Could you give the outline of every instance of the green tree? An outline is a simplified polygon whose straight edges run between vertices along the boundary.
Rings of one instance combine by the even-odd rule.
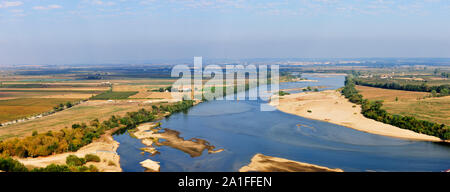
[[[437,94],[436,90],[432,90],[431,92],[431,96],[434,97],[438,96],[437,95]]]
[[[70,108],[74,105],[70,102],[67,102],[66,104],[66,108]]]
[[[449,89],[445,88],[441,90],[440,93],[441,96],[445,96],[449,95]]]
[[[5,158],[1,157],[0,158],[0,170],[7,172],[28,172],[28,170],[23,164],[18,161],[13,159],[10,157]]]

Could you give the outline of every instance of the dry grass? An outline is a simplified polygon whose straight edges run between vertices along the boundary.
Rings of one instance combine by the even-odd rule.
[[[52,110],[56,106],[61,103],[65,103],[69,101],[72,102],[77,101],[74,99],[48,99],[26,98],[21,98],[17,99],[5,100],[0,100],[0,122],[4,122],[8,121],[22,118],[30,116],[34,114],[38,114]]]
[[[58,94],[51,95],[37,96],[32,98],[55,98],[72,99],[87,99],[94,95],[95,94],[91,94],[75,93],[62,93]]]
[[[131,98],[139,98],[156,99],[172,99],[172,96],[170,92],[150,92],[146,91],[144,92],[140,92],[137,94],[130,97]]]
[[[71,88],[0,88],[0,91],[104,91],[109,90],[109,87],[75,87]]]
[[[72,124],[77,123],[88,122],[97,118],[101,121],[109,118],[113,115],[118,115],[123,116],[127,112],[136,111],[142,108],[150,109],[152,105],[144,105],[140,102],[117,101],[113,102],[101,101],[88,101],[88,102],[81,104],[69,109],[42,118],[20,123],[11,125],[4,127],[0,127],[0,139],[17,136],[21,137],[29,135],[35,130],[39,132],[45,132],[51,130],[55,131],[67,127],[71,127]]]
[[[391,113],[396,114],[404,115],[413,116],[419,119],[426,120],[433,122],[439,123],[443,123],[450,126],[450,96],[437,98],[431,98],[423,99],[424,96],[428,96],[430,94],[425,92],[420,92],[406,91],[385,89],[362,86],[355,86],[365,98],[371,100],[384,100],[384,109]],[[398,98],[398,101],[395,99]]]
[[[431,94],[430,93],[424,92],[407,91],[388,89],[376,88],[364,86],[356,86],[356,88],[364,97],[365,98],[371,100],[383,100],[386,102],[394,102],[396,98],[397,97],[399,101],[407,101],[416,100],[419,98],[423,99],[422,98]]]

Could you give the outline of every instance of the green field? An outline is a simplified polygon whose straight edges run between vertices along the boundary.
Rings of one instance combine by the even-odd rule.
[[[93,100],[112,100],[123,99],[127,99],[129,97],[138,93],[137,91],[129,92],[118,92],[109,91],[102,93],[91,98]]]

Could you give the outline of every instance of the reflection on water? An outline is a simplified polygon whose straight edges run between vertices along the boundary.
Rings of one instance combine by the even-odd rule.
[[[220,102],[215,105],[206,105],[203,110],[199,111],[190,111],[189,114],[191,116],[208,116],[223,115],[240,113],[252,110],[252,106],[248,104],[242,102],[220,103]]]
[[[179,131],[181,137],[205,139],[218,148],[225,148],[223,152],[212,154],[205,152],[201,156],[192,158],[185,153],[167,146],[158,147],[160,154],[150,158],[149,154],[141,155],[140,148],[145,146],[127,134],[120,135],[113,137],[121,143],[118,152],[121,157],[121,165],[124,171],[144,171],[139,162],[149,158],[160,162],[162,171],[236,171],[244,165],[248,164],[252,156],[257,153],[310,163],[333,168],[340,168],[346,171],[442,171],[450,168],[450,146],[428,142],[408,141],[365,133],[341,126],[291,115],[279,111],[261,112],[259,106],[264,101],[245,101],[213,101],[202,103],[190,109],[187,114],[179,113],[161,121],[164,127]],[[333,89],[343,86],[344,76],[316,77],[303,75],[311,79],[318,79],[320,82],[305,82],[285,83],[280,85],[280,89],[300,87],[323,85]]]

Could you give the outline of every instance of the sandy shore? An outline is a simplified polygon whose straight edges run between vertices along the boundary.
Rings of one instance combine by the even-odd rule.
[[[294,161],[286,159],[276,157],[266,156],[262,154],[256,154],[251,160],[250,164],[239,169],[240,172],[343,172],[343,169],[332,169],[325,167],[306,163]]]
[[[101,161],[99,162],[88,162],[85,166],[93,165],[97,167],[100,172],[121,172],[122,170],[120,166],[120,158],[116,151],[120,144],[112,138],[111,133],[115,130],[109,130],[109,131],[102,136],[102,137],[87,145],[75,152],[71,152],[53,155],[47,157],[27,158],[15,158],[30,169],[35,168],[45,167],[51,164],[66,164],[66,157],[70,155],[75,155],[79,157],[83,157],[87,154],[94,154],[100,157]]]
[[[409,130],[403,129],[367,118],[362,115],[360,106],[349,102],[348,100],[335,90],[326,90],[328,91],[300,93],[282,96],[279,100],[279,104],[277,107],[280,111],[312,119],[325,121],[336,124],[355,129],[361,131],[386,136],[410,140],[431,141],[437,142],[442,141],[440,138],[414,132]]]
[[[139,125],[133,132],[132,130],[132,135],[141,140],[142,143],[149,147],[142,149],[152,154],[157,152],[153,145],[160,146],[165,145],[179,150],[184,152],[188,154],[192,157],[197,157],[202,155],[203,151],[208,151],[208,153],[217,153],[223,151],[223,149],[219,149],[215,150],[215,146],[213,146],[207,141],[202,139],[194,138],[189,139],[185,139],[179,136],[180,132],[166,128],[162,129],[156,127],[157,123],[152,122],[150,123],[146,123]],[[160,141],[161,138],[164,141]]]

